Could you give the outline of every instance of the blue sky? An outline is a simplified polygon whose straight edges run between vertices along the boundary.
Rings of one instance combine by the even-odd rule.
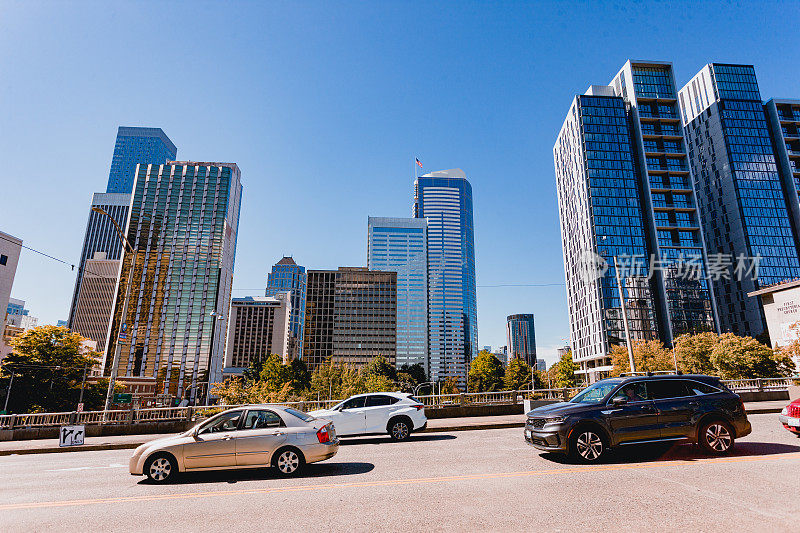
[[[365,265],[367,216],[410,216],[414,157],[420,157],[427,171],[461,167],[473,185],[478,289],[479,344],[505,345],[505,316],[515,313],[535,313],[539,351],[550,362],[569,334],[552,158],[552,146],[572,98],[589,85],[607,83],[628,58],[673,61],[679,85],[711,61],[755,64],[763,97],[799,97],[798,3],[624,2],[506,2],[237,2],[164,3],[14,2],[0,2],[0,211],[0,230],[23,238],[27,245],[72,262],[78,261],[91,193],[105,190],[117,125],[162,127],[178,147],[178,159],[234,161],[240,165],[244,187],[234,286],[236,296],[261,293],[270,266],[285,253],[310,268]],[[11,296],[26,300],[31,313],[50,323],[67,316],[75,275],[67,266],[24,250]],[[548,286],[497,287],[503,285],[556,284]]]

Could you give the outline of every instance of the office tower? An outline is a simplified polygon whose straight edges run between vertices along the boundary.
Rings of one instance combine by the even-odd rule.
[[[114,225],[109,217],[92,210],[92,208],[99,208],[108,213],[124,231],[131,199],[131,194],[113,193],[94,193],[91,204],[81,253],[78,266],[76,281],[67,324],[71,330],[74,326],[75,314],[87,261],[95,257],[96,252],[104,253],[107,260],[119,260],[122,252],[122,244]]]
[[[0,309],[7,309],[9,304],[11,292],[22,246],[22,240],[0,231]],[[0,360],[11,352],[11,348],[7,344],[5,339],[6,313],[3,313],[3,319],[0,325]]]
[[[29,310],[25,308],[25,301],[14,298],[9,298],[7,308],[7,318],[14,316],[25,316],[29,315]]]
[[[427,218],[428,232],[428,322],[429,377],[435,381],[455,378],[462,387],[466,385],[466,379],[470,361],[477,356],[478,344],[472,191],[471,186],[462,169],[452,169],[429,173],[416,179],[413,212],[414,218]]]
[[[661,338],[668,347],[681,334],[717,330],[712,293],[707,276],[707,263],[693,186],[687,160],[687,151],[680,120],[673,70],[671,63],[632,61],[628,60],[610,84],[626,103],[636,170],[640,186],[644,228],[653,262],[660,267],[652,269],[651,285],[656,305],[655,309]],[[693,270],[693,276],[685,275],[690,266]]]
[[[106,192],[130,194],[133,188],[135,171],[137,164],[151,164],[160,165],[176,159],[177,149],[161,128],[125,127],[120,126],[118,129]]]
[[[100,353],[104,352],[117,281],[117,277],[121,264],[120,260],[107,259],[107,252],[95,252],[93,258],[86,261],[83,276],[82,285],[76,305],[71,330],[97,343],[95,350]]]
[[[397,273],[397,335],[396,362],[397,368],[419,364],[429,373],[428,356],[427,260],[427,224],[425,219],[415,218],[394,218],[368,217],[368,269],[376,271],[388,271]]]
[[[512,358],[522,359],[532,366],[536,366],[536,351],[534,321],[534,314],[515,314],[507,317],[507,344],[509,353]]]
[[[800,265],[791,216],[782,184],[753,66],[714,63],[706,65],[679,93],[682,118],[688,144],[694,182],[699,202],[708,255],[738,262],[738,258],[759,257],[757,279],[745,270],[743,275],[734,271],[712,280],[722,331],[730,331],[740,335],[758,336],[766,330],[763,311],[758,298],[749,297],[748,293],[778,282],[800,277]],[[751,260],[746,260],[745,269],[753,265]]]
[[[154,379],[157,394],[167,394],[200,402],[206,397],[209,385],[221,381],[227,326],[226,318],[230,305],[234,262],[242,188],[239,167],[232,163],[173,162],[162,165],[138,165],[134,187],[130,214],[125,233],[133,249],[123,253],[104,359],[105,373],[110,373],[116,347],[120,346],[118,374],[123,382],[125,377]],[[131,287],[129,298],[125,298],[128,283]]]
[[[537,359],[536,361],[536,365],[535,367],[537,371],[544,372],[547,370],[546,361],[543,359]]]
[[[485,345],[482,347],[482,351],[486,351],[487,352],[492,353],[492,349],[491,345]]]
[[[303,359],[303,337],[305,317],[306,293],[306,272],[305,267],[296,264],[292,257],[284,257],[274,265],[268,276],[268,281],[265,296],[273,296],[288,291],[291,295],[291,310],[290,325],[289,354],[290,359],[298,358]]]
[[[652,295],[646,278],[649,267],[639,187],[632,148],[624,99],[615,95],[612,88],[607,86],[591,86],[587,94],[575,96],[553,149],[570,324],[572,357],[579,367],[577,373],[596,379],[612,369],[610,358],[611,346],[625,344],[625,331],[622,310],[615,274],[615,257],[624,257],[633,268],[621,282],[626,299],[627,318],[632,339],[653,339],[657,337]]]
[[[291,310],[291,292],[287,291],[270,297],[255,297],[233,298],[229,315],[229,326],[225,359],[226,375],[232,369],[246,369],[252,362],[265,359],[273,354],[280,356],[285,364],[290,360]]]
[[[339,267],[339,270],[309,270],[307,274],[306,311],[304,343],[304,361],[311,370],[329,361],[362,366],[378,355],[383,355],[390,363],[395,364],[396,347],[397,273],[391,272],[371,271],[363,267]]]

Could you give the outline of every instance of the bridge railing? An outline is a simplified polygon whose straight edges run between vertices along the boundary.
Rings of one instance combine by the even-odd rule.
[[[223,410],[233,408],[239,405],[217,405],[211,406],[167,407],[78,412],[37,413],[0,415],[0,429],[56,427],[64,425],[103,425],[149,423],[149,422],[198,421]],[[525,400],[542,400],[565,401],[579,392],[580,388],[559,388],[555,389],[544,389],[414,396],[429,409],[459,406],[517,404]],[[722,380],[723,384],[735,392],[752,392],[785,390],[795,381],[790,378],[762,378],[758,379]],[[281,405],[307,412],[331,407],[342,400],[313,400],[294,402],[276,402],[272,405]]]

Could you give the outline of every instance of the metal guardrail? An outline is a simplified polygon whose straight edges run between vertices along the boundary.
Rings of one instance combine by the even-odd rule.
[[[0,429],[57,427],[70,424],[93,425],[112,425],[178,421],[184,420],[189,422],[201,419],[209,414],[241,405],[218,405],[210,406],[170,407],[80,412],[40,413],[0,415]],[[566,401],[582,389],[580,388],[561,388],[559,389],[544,389],[414,396],[429,409],[463,406],[517,404],[526,399]],[[790,378],[764,378],[760,379],[722,380],[723,384],[735,392],[752,392],[785,390],[796,381]],[[281,405],[294,408],[305,412],[331,407],[342,400],[315,400],[294,402],[272,402],[273,405]]]

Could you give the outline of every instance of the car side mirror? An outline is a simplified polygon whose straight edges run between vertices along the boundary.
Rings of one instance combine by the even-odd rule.
[[[612,400],[612,404],[615,406],[620,406],[625,404],[629,402],[628,401],[627,398],[623,397],[614,397]]]

